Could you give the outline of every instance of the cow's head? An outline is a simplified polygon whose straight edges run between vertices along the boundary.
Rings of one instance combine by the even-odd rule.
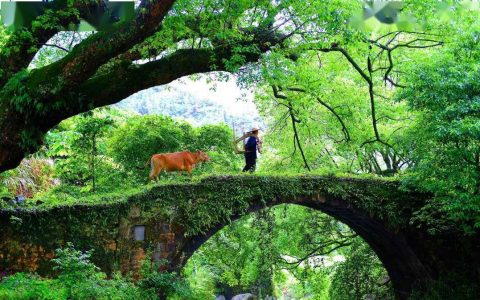
[[[210,161],[210,157],[204,152],[200,150],[199,150],[195,153],[197,154],[197,158],[199,161],[206,162]]]

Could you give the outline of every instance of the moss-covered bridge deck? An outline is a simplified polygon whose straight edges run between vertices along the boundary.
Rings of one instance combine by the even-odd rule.
[[[410,224],[413,213],[425,204],[428,196],[402,190],[397,181],[307,176],[288,177],[270,176],[226,176],[206,178],[195,183],[157,185],[133,195],[111,199],[96,204],[82,203],[45,208],[0,210],[0,271],[35,271],[41,274],[49,274],[54,250],[70,242],[83,249],[94,249],[94,262],[108,273],[117,270],[136,273],[141,260],[149,256],[156,260],[164,259],[168,261],[167,268],[173,270],[181,268],[194,251],[214,233],[235,219],[249,212],[268,206],[286,203],[302,205],[324,212],[347,224],[368,242],[382,261],[389,273],[399,298],[405,298],[417,281],[435,278],[444,272],[464,269],[460,261],[451,258],[453,254],[459,255],[452,243],[465,242],[461,236],[436,237]],[[140,225],[145,227],[145,240],[136,240],[134,236],[135,227]],[[470,262],[478,266],[478,259],[471,253]]]

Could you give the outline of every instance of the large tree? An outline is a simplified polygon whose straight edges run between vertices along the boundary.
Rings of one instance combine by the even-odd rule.
[[[261,82],[274,89],[274,98],[286,105],[294,129],[295,143],[302,155],[305,167],[310,170],[308,155],[301,146],[302,128],[298,111],[299,99],[309,99],[331,114],[340,126],[346,142],[355,139],[343,118],[342,112],[330,103],[330,99],[319,97],[325,86],[294,76],[302,62],[312,70],[308,78],[315,79],[319,69],[325,71],[322,57],[328,55],[338,62],[346,63],[353,79],[362,83],[355,86],[367,91],[358,94],[368,105],[370,130],[361,147],[377,147],[393,171],[399,170],[397,156],[383,128],[387,120],[377,102],[383,101],[380,91],[385,84],[392,90],[405,87],[398,79],[400,59],[412,59],[407,53],[413,49],[438,47],[445,36],[431,35],[429,26],[417,31],[408,28],[358,29],[348,25],[362,9],[362,1],[278,0],[147,0],[138,1],[135,16],[131,21],[118,22],[109,30],[81,36],[79,44],[62,41],[57,37],[74,38],[74,33],[60,32],[72,24],[107,9],[103,0],[56,0],[48,3],[42,14],[28,26],[12,32],[0,26],[0,163],[0,172],[16,167],[25,156],[38,150],[47,131],[64,119],[93,108],[115,103],[143,89],[168,83],[184,76],[215,71],[241,72],[252,83]],[[440,28],[445,26],[436,19],[435,13],[422,11],[422,6],[413,1],[406,1],[403,14],[427,21]],[[38,63],[38,57],[44,57],[45,47],[53,47],[62,54],[51,62]],[[261,59],[268,72],[249,66]],[[429,0],[428,4],[433,12],[438,5],[437,1]],[[287,61],[296,61],[296,67],[289,67]],[[313,65],[314,57],[319,58],[319,67]],[[54,37],[61,42],[51,42]],[[263,59],[266,53],[270,59]]]
[[[103,1],[77,1],[57,0],[49,3],[43,13],[31,25],[15,31],[7,31],[0,26],[0,132],[0,172],[16,167],[26,155],[38,149],[46,132],[64,119],[93,108],[115,103],[138,91],[154,86],[166,84],[174,80],[188,75],[213,71],[233,71],[252,62],[258,61],[262,54],[286,43],[289,38],[306,23],[295,13],[301,9],[292,1],[247,1],[205,0],[187,1],[161,0],[141,1],[132,21],[116,23],[111,30],[93,33],[71,49],[58,45],[51,45],[48,41],[70,24],[79,22],[93,12],[106,9]],[[31,61],[42,47],[54,46],[65,51],[65,55],[51,63],[38,68]],[[320,7],[312,1],[311,9],[311,17]],[[303,18],[308,18],[303,10]]]

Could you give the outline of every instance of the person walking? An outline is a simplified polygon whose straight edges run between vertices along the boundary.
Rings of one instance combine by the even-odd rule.
[[[252,135],[248,138],[248,139],[245,145],[245,154],[244,152],[245,160],[245,166],[242,171],[245,172],[254,172],[256,168],[257,152],[261,153],[261,142],[259,139],[259,128],[255,127],[250,131],[248,133]]]

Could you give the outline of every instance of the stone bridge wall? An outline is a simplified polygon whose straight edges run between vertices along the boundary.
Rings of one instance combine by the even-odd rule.
[[[138,274],[141,261],[147,258],[166,261],[164,269],[175,270],[181,268],[196,249],[218,230],[246,213],[265,207],[285,203],[299,204],[322,211],[347,224],[369,243],[382,261],[389,273],[399,298],[406,298],[416,280],[433,279],[441,273],[464,268],[453,256],[463,255],[454,244],[467,242],[456,236],[434,237],[410,224],[413,211],[421,207],[427,199],[424,195],[400,191],[398,183],[393,181],[348,179],[317,177],[273,177],[237,176],[233,177],[207,178],[194,184],[165,185],[155,186],[141,193],[116,199],[107,199],[101,204],[82,204],[45,208],[0,210],[0,273],[23,271],[37,272],[42,275],[52,274],[50,259],[54,257],[54,250],[71,241],[79,249],[94,249],[93,262],[108,274],[118,270]],[[144,240],[135,240],[135,226],[144,226]],[[477,256],[470,253],[468,260],[471,265],[480,266]],[[469,242],[471,247],[478,247],[478,241]],[[478,276],[478,271],[473,271],[474,276]]]

